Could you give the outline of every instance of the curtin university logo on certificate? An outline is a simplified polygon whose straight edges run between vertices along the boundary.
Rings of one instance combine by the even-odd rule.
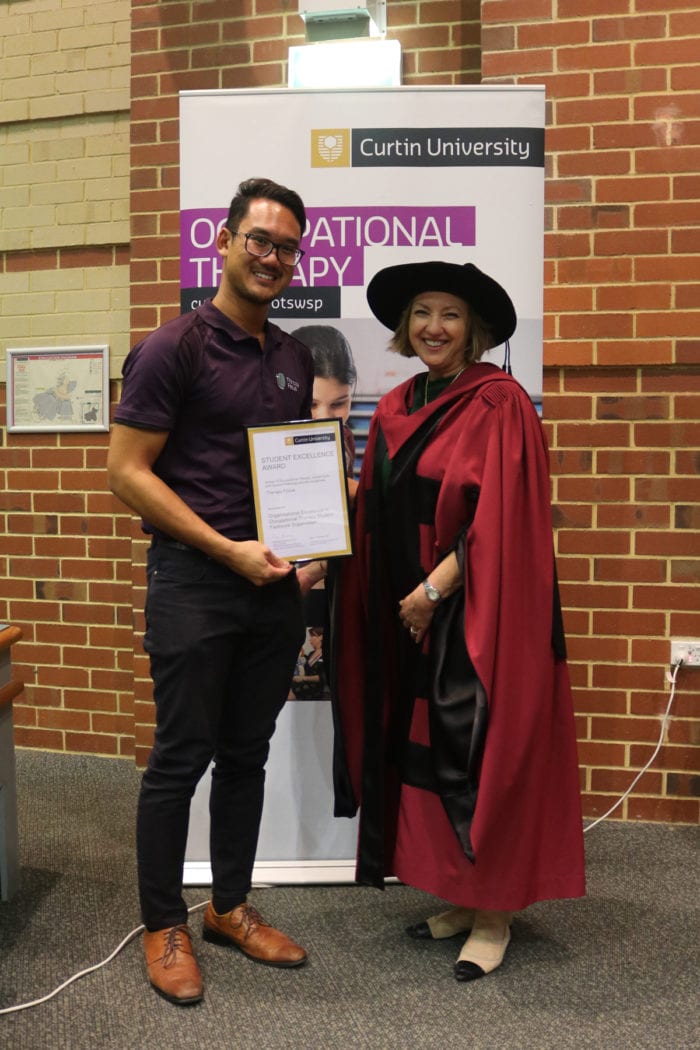
[[[311,167],[350,167],[350,155],[351,133],[349,128],[337,129],[312,129],[311,134]]]
[[[343,438],[340,419],[335,418],[248,427],[247,431],[258,538],[280,557],[295,561],[344,556],[352,553]]]

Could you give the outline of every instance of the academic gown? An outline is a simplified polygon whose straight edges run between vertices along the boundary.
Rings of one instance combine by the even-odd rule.
[[[583,841],[575,731],[554,564],[547,445],[539,419],[526,390],[493,364],[469,366],[438,398],[411,413],[418,377],[411,378],[381,399],[371,424],[356,501],[353,556],[341,565],[334,598],[331,671],[335,727],[335,815],[360,815],[356,880],[377,887],[390,875],[460,906],[513,911],[541,899],[583,896],[585,890]],[[453,549],[463,574],[463,588],[439,607],[421,648],[414,643],[398,618],[398,603]]]

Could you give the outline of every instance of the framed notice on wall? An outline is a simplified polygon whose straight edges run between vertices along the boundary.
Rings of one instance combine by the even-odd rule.
[[[109,431],[109,371],[108,348],[105,344],[100,346],[8,348],[6,352],[7,376],[7,432],[76,431]]]

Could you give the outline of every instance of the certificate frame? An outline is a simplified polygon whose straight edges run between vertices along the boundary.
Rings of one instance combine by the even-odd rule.
[[[109,430],[109,347],[105,344],[98,345],[8,348],[6,352],[7,432],[92,432]]]
[[[295,421],[247,427],[252,483],[258,538],[278,556],[294,562],[340,557],[352,554],[352,548],[342,422],[338,419]]]

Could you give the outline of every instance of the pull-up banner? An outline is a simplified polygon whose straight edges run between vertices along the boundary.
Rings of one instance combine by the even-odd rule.
[[[289,331],[300,323],[336,323],[350,341],[358,373],[358,395],[380,395],[416,370],[416,363],[385,352],[389,333],[370,315],[364,291],[373,274],[385,266],[416,261],[473,262],[500,282],[513,299],[519,322],[511,344],[513,373],[536,400],[542,389],[543,197],[544,182],[544,88],[502,85],[483,87],[435,87],[362,90],[281,90],[186,92],[181,94],[181,308],[184,313],[215,293],[222,270],[215,241],[238,182],[252,176],[270,177],[297,191],[306,204],[308,223],[300,246],[306,251],[287,290],[273,302],[270,317]],[[504,353],[499,347],[488,358],[500,364]]]
[[[390,333],[371,315],[364,292],[374,273],[389,265],[436,260],[475,264],[506,287],[519,317],[511,345],[512,372],[537,402],[542,392],[543,208],[544,200],[544,88],[500,85],[483,87],[415,87],[354,90],[278,90],[185,92],[180,95],[181,191],[181,310],[187,313],[216,292],[222,270],[215,242],[239,182],[249,177],[269,177],[297,191],[306,205],[307,224],[300,246],[305,253],[288,288],[271,304],[270,317],[288,331],[313,324],[335,327],[349,343],[357,372],[356,404],[364,399],[367,416],[375,399],[424,366],[387,350]],[[331,780],[332,726],[328,700],[286,703],[273,738],[267,777],[266,797],[255,878],[264,881],[334,881],[353,878],[356,822],[333,819]],[[192,883],[209,881],[207,785],[203,780],[194,796],[185,877]],[[309,682],[318,681],[318,626],[310,632],[290,689],[290,700],[308,700]],[[503,346],[486,355],[498,366],[505,360]]]

